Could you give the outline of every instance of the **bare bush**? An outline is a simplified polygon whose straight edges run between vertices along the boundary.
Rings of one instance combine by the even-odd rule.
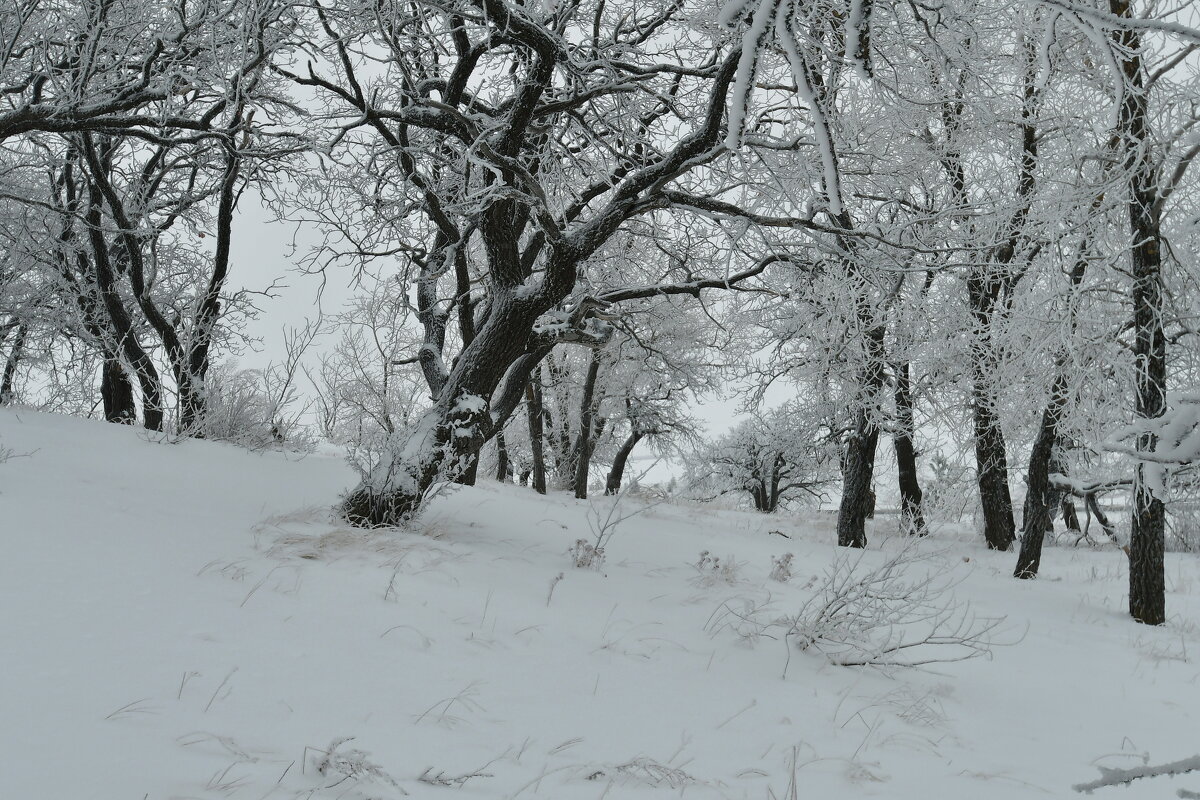
[[[271,366],[264,370],[238,370],[228,364],[212,369],[206,383],[204,411],[197,424],[197,432],[209,439],[229,442],[252,449],[278,448],[311,451],[316,444],[299,420],[305,411],[290,377],[282,367]]]
[[[993,636],[1005,618],[978,618],[967,603],[958,600],[953,593],[954,580],[940,575],[912,543],[906,543],[876,566],[868,565],[862,552],[855,557],[839,556],[827,571],[816,592],[797,614],[780,621],[786,628],[785,639],[802,651],[817,651],[833,664],[844,666],[910,667],[990,656]]]

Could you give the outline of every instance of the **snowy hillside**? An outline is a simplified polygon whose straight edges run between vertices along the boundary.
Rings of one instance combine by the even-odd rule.
[[[957,584],[934,601],[991,629],[990,656],[905,670],[834,666],[817,645],[801,652],[786,623],[820,588],[838,553],[831,517],[772,516],[622,501],[607,548],[598,569],[577,568],[569,551],[604,525],[613,500],[578,501],[490,483],[444,495],[421,517],[417,532],[364,532],[339,525],[327,511],[353,478],[337,457],[254,453],[206,442],[160,443],[131,428],[6,409],[0,412],[0,443],[14,455],[0,465],[0,676],[1,797],[63,799],[479,797],[484,798],[1010,798],[1075,796],[1071,786],[1099,778],[1096,765],[1123,768],[1174,761],[1200,754],[1200,563],[1194,555],[1168,554],[1168,626],[1136,625],[1125,612],[1126,563],[1120,551],[1050,548],[1037,581],[1012,580],[1013,554],[989,552],[975,533],[939,529],[908,558],[907,576],[933,572]],[[1096,790],[1096,797],[1161,798],[1200,788],[1200,773]],[[886,517],[876,521],[859,575],[903,550]],[[792,552],[789,581],[772,580],[773,560]]]

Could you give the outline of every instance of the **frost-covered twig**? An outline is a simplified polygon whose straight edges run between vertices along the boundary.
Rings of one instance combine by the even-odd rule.
[[[1129,784],[1138,779],[1157,777],[1165,775],[1178,775],[1200,770],[1200,754],[1186,759],[1156,766],[1146,765],[1125,769],[1097,766],[1102,776],[1098,779],[1087,783],[1077,784],[1072,787],[1075,791],[1088,794],[1099,788]],[[1185,795],[1181,792],[1180,797]]]
[[[348,780],[355,782],[377,782],[391,786],[404,795],[409,794],[381,766],[370,761],[366,752],[358,749],[343,749],[343,747],[355,737],[339,737],[332,741],[326,751],[312,748],[323,756],[315,761],[315,768],[320,775],[336,779],[327,788],[339,785]]]
[[[470,780],[476,778],[483,778],[494,777],[491,773],[483,772],[483,768],[456,775],[452,775],[439,770],[435,773],[431,767],[424,770],[417,779],[421,782],[436,786],[460,788]]]

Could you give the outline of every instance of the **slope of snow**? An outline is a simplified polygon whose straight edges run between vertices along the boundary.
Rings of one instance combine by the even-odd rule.
[[[0,411],[0,443],[18,455],[0,464],[0,753],[0,798],[348,798],[438,797],[529,798],[1039,797],[1072,795],[1071,786],[1097,777],[1096,764],[1119,768],[1173,761],[1200,753],[1200,571],[1195,556],[1168,555],[1169,625],[1156,629],[1135,625],[1124,613],[1125,566],[1120,552],[1050,547],[1037,582],[1012,580],[1013,555],[986,552],[975,536],[945,529],[919,545],[979,615],[1004,618],[991,658],[893,672],[832,666],[813,653],[791,651],[772,626],[755,637],[729,619],[770,620],[797,611],[836,556],[830,518],[762,515],[626,501],[619,511],[641,510],[615,527],[600,570],[576,569],[568,551],[579,538],[589,540],[612,500],[581,502],[493,484],[444,494],[410,532],[361,532],[341,526],[327,511],[354,477],[336,457],[251,453],[207,442],[162,443],[128,428],[28,412]],[[1151,778],[1095,795],[1161,798],[1200,784],[1197,776]],[[872,532],[871,561],[899,545],[881,518]],[[794,553],[791,581],[770,581],[771,556]],[[738,565],[725,573],[696,569],[701,550]]]

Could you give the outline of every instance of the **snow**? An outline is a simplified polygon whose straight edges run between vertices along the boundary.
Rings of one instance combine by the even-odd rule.
[[[477,415],[482,413],[487,410],[487,401],[479,395],[465,392],[457,398],[451,412],[452,415]]]
[[[622,510],[599,569],[574,569],[567,551],[577,539],[591,540],[612,499],[581,501],[491,483],[440,495],[411,532],[363,532],[340,525],[327,511],[355,477],[336,454],[250,453],[217,443],[156,441],[134,429],[30,412],[0,411],[0,443],[17,455],[0,464],[0,506],[5,548],[0,563],[1,752],[0,796],[16,798],[375,798],[456,796],[486,798],[783,798],[794,773],[799,797],[980,798],[1066,797],[1098,772],[1179,761],[1200,754],[1200,568],[1194,555],[1167,554],[1169,625],[1137,626],[1125,613],[1126,566],[1119,551],[1051,547],[1037,581],[1011,579],[1013,554],[988,552],[971,532],[943,527],[920,546],[978,616],[1007,618],[990,658],[889,672],[836,666],[766,635],[741,637],[712,621],[719,608],[759,609],[763,619],[797,613],[837,556],[831,516],[774,516],[664,504]],[[1126,787],[1096,789],[1095,797],[1160,798],[1200,786],[1195,776],[1143,778]],[[897,547],[894,519],[878,519],[864,560],[880,562]],[[788,583],[769,580],[773,558],[793,552]],[[696,568],[702,550],[721,556],[721,573]]]

